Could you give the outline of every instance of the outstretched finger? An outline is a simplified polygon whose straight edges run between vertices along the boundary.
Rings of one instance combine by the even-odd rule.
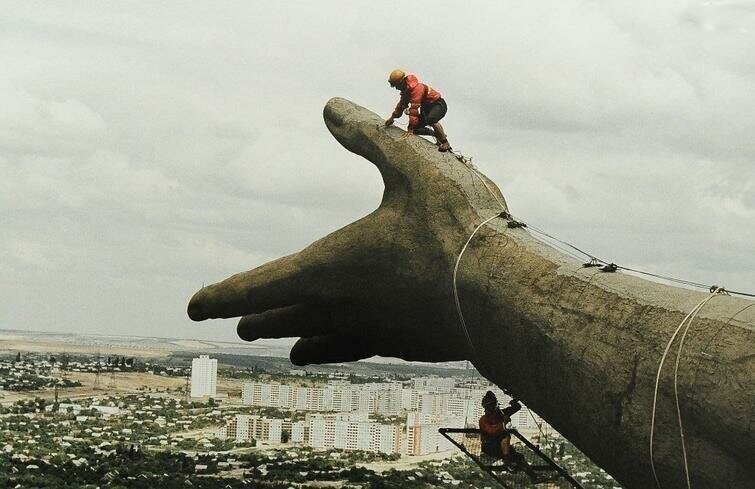
[[[271,310],[258,314],[244,316],[239,322],[237,328],[238,337],[246,341],[252,341],[262,338],[307,337],[330,334],[334,332],[334,326],[332,316],[326,307],[306,304],[295,305]]]
[[[290,359],[293,364],[300,366],[314,364],[349,362],[371,357],[376,354],[370,342],[364,338],[354,335],[338,334],[334,335],[320,336],[299,339],[290,352]]]
[[[191,319],[197,321],[213,318],[228,318],[263,312],[270,309],[279,308],[303,302],[310,297],[308,292],[314,289],[312,282],[317,274],[303,264],[297,253],[275,260],[250,271],[239,273],[220,282],[203,288],[194,294],[188,305],[188,314]]]

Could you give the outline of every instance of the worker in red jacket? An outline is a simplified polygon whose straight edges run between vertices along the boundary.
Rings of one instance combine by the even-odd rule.
[[[400,117],[405,108],[409,118],[408,132],[420,135],[430,135],[436,138],[439,151],[444,152],[452,149],[448,141],[445,133],[439,121],[444,117],[447,111],[447,105],[440,93],[427,85],[419,82],[416,76],[412,74],[407,75],[404,71],[397,69],[389,74],[389,84],[401,92],[400,100],[391,116],[385,122],[386,127],[392,125],[395,119]]]
[[[521,406],[516,400],[512,400],[509,406],[501,410],[498,406],[498,402],[495,394],[491,391],[487,391],[482,400],[482,404],[485,414],[480,418],[479,423],[481,442],[481,448],[482,452],[492,457],[501,458],[509,462],[519,463],[523,461],[521,454],[514,451],[510,444],[511,436],[505,426],[510,422],[512,415],[520,410]]]

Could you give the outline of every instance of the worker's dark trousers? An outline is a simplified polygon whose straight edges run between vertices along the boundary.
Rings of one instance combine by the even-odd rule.
[[[440,98],[436,101],[423,103],[420,108],[419,120],[418,127],[422,127],[434,124],[438,122],[446,115],[447,109],[447,104],[443,98]]]

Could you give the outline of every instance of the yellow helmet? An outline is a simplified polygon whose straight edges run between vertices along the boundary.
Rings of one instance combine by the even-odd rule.
[[[394,87],[400,83],[405,77],[406,76],[405,72],[399,69],[394,69],[390,74],[388,80],[389,84],[393,87]]]

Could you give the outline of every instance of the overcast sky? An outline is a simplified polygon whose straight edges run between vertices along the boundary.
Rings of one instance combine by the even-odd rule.
[[[401,66],[443,93],[450,107],[444,123],[452,145],[466,154],[503,189],[513,214],[602,257],[629,266],[741,290],[755,288],[755,1],[627,1],[353,2],[246,2],[3,2],[0,28],[0,328],[229,339],[235,338],[235,321],[192,323],[185,315],[187,300],[197,288],[293,251],[373,210],[379,203],[383,186],[375,167],[344,150],[328,133],[322,121],[322,107],[331,96],[346,97],[387,117],[398,96],[386,83],[388,71]]]

